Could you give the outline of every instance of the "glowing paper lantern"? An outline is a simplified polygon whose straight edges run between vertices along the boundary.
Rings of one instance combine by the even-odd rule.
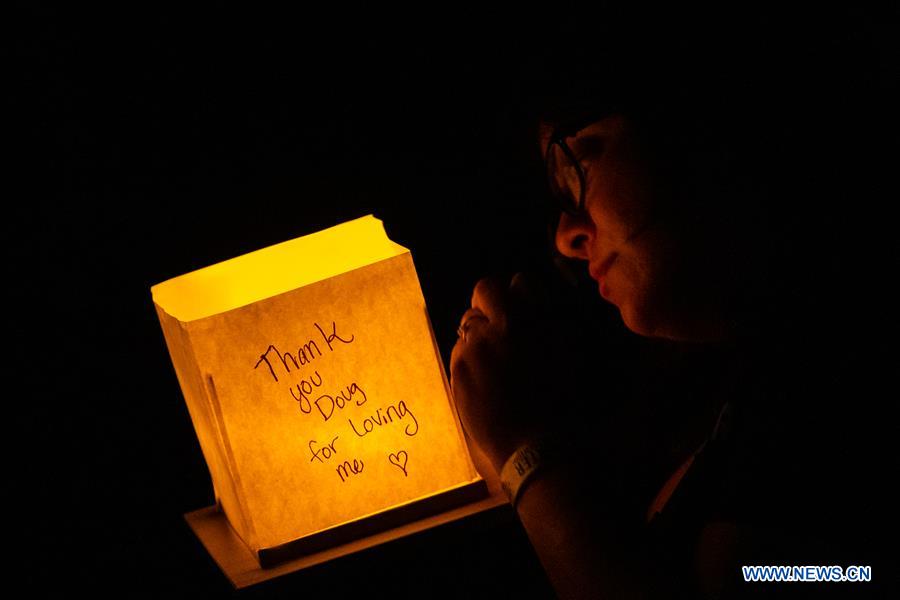
[[[212,512],[223,517],[262,568],[321,550],[484,498],[488,489],[473,465],[456,415],[410,252],[388,239],[379,220],[369,216],[189,273],[154,286],[151,290],[167,344],[211,477],[218,505]]]

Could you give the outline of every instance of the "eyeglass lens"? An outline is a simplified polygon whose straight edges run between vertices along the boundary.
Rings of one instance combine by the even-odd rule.
[[[552,193],[560,200],[562,210],[571,213],[578,212],[582,191],[582,183],[579,170],[568,153],[563,148],[561,142],[557,141],[550,145],[547,156],[548,177]]]

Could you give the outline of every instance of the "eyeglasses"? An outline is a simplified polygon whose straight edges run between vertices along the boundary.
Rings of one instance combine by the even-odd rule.
[[[586,191],[586,175],[584,169],[566,143],[565,138],[575,135],[570,129],[554,132],[549,141],[545,155],[545,161],[550,191],[557,200],[562,211],[574,216],[584,211]]]

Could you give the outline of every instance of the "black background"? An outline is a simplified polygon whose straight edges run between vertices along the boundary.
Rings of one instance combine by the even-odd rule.
[[[30,8],[16,33],[12,117],[23,136],[11,176],[26,175],[22,191],[11,196],[3,234],[9,244],[8,331],[15,345],[9,376],[13,410],[10,464],[16,480],[10,544],[22,565],[14,573],[34,593],[53,588],[97,593],[232,593],[230,586],[184,523],[181,514],[213,503],[212,489],[150,298],[149,286],[186,272],[372,212],[384,220],[391,238],[411,249],[445,360],[475,281],[486,273],[509,273],[545,257],[543,185],[532,139],[516,108],[522,74],[542,51],[570,35],[567,24],[594,17],[533,14],[520,24],[510,16],[445,9],[437,14],[319,15],[172,9],[151,5],[141,8]],[[240,595],[280,595],[420,597],[434,595],[548,597],[550,589],[522,529],[511,519],[442,528],[265,584]],[[824,116],[856,85],[854,110],[824,127],[881,126],[882,113],[860,114],[859,108],[886,105],[882,94],[895,87],[889,15],[860,9],[848,14],[795,18],[783,25],[780,12],[757,15],[740,30],[749,44],[764,48],[771,27],[784,27],[795,50],[819,76],[804,93]],[[681,15],[692,33],[726,26],[711,15]],[[894,158],[896,138],[872,134]],[[865,209],[878,215],[882,205],[871,199]]]

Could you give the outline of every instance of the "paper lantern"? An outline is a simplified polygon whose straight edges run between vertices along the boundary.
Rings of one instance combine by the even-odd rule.
[[[450,398],[449,389],[409,250],[389,240],[380,221],[369,216],[183,275],[152,287],[153,298],[168,347],[211,477],[217,506],[194,515],[194,528],[237,586],[267,577],[249,572],[320,552],[461,507],[479,511],[498,503],[484,500],[489,490],[474,465]],[[235,545],[227,536],[238,538],[257,564],[234,558]]]

